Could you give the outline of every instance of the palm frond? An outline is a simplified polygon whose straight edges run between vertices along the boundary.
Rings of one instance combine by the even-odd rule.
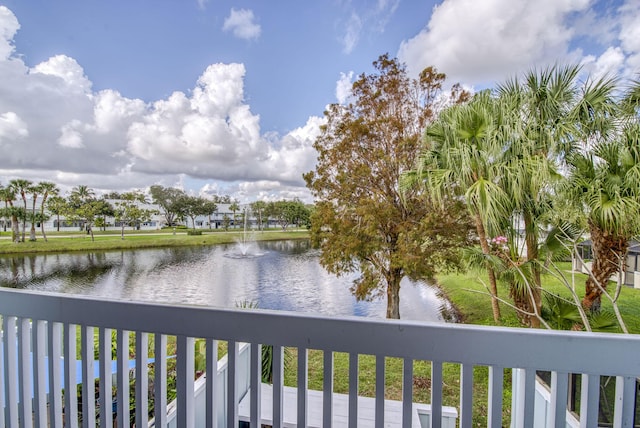
[[[541,252],[547,258],[552,261],[560,261],[569,256],[573,248],[573,244],[582,235],[582,229],[575,225],[567,222],[561,224],[552,228],[547,234],[540,248]]]
[[[619,326],[615,316],[612,312],[603,310],[596,313],[591,313],[588,318],[589,318],[589,322],[593,331],[604,332],[619,332]]]
[[[466,267],[473,270],[481,270],[490,267],[496,270],[500,270],[503,266],[502,260],[494,254],[484,254],[479,247],[467,247],[462,250],[462,258]]]
[[[565,330],[571,329],[577,324],[582,325],[582,320],[578,309],[574,303],[563,298],[556,294],[548,293],[544,295],[544,301],[542,309],[542,315],[545,320],[556,329]]]

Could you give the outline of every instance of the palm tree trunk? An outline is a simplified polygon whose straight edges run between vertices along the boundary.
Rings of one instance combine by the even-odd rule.
[[[18,218],[14,213],[11,218],[12,226],[12,241],[17,243],[20,239],[19,222]]]
[[[34,193],[33,198],[33,200],[31,218],[30,240],[31,241],[36,241],[36,231],[35,227],[36,215],[36,196]]]
[[[529,317],[529,325],[534,328],[540,328],[540,318],[542,306],[541,291],[541,274],[540,267],[537,262],[538,258],[538,237],[536,231],[536,227],[530,213],[525,212],[523,216],[525,227],[525,241],[527,252],[527,261],[531,263],[531,268],[533,280],[533,284],[529,284],[529,297],[531,301],[531,308],[535,308],[535,312],[538,316],[533,315]]]
[[[493,268],[487,261],[486,266],[489,279],[489,290],[490,288],[493,317],[496,324],[500,323],[500,318],[501,316],[498,298],[497,283],[496,276]],[[489,247],[483,222],[479,214],[475,213],[474,218],[477,232],[480,240],[480,244],[482,251],[485,256],[489,255],[491,251]]]
[[[609,279],[615,274],[619,272],[620,262],[626,255],[628,247],[628,240],[624,237],[616,235],[612,235],[602,230],[590,222],[590,233],[592,242],[593,262],[591,274],[587,279],[585,285],[585,295],[582,301],[583,308],[592,312],[600,312],[602,290],[606,290]],[[598,287],[598,283],[602,288]]]
[[[24,193],[22,193],[22,197],[24,204],[24,210],[22,222],[22,242],[25,242],[26,234],[26,224],[28,212],[27,209],[27,204],[26,197]]]
[[[41,219],[41,231],[44,241],[46,242],[48,241],[45,230],[45,224],[44,209],[44,205],[46,201],[46,197],[45,196],[41,205],[40,217]]]
[[[391,269],[386,276],[387,284],[387,307],[386,318],[391,319],[400,319],[400,312],[399,308],[400,298],[399,294],[400,288],[400,284],[402,277],[402,269]]]

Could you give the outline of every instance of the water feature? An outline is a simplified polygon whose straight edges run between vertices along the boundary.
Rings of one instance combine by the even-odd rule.
[[[248,220],[249,214],[246,208],[243,214],[244,219],[243,224],[243,232],[240,238],[236,239],[236,245],[231,252],[226,253],[224,257],[235,258],[248,258],[259,257],[263,255],[258,246],[255,240],[254,233],[248,226]]]
[[[231,308],[244,301],[255,302],[263,309],[287,310],[328,315],[355,315],[381,318],[385,317],[386,301],[378,300],[370,302],[356,301],[349,290],[355,276],[337,277],[328,273],[319,263],[319,253],[311,248],[307,240],[254,242],[258,257],[229,257],[238,252],[237,245],[136,250],[84,253],[54,254],[0,257],[0,285],[24,289],[78,294],[113,299],[199,305]],[[440,309],[447,303],[438,296],[437,289],[422,283],[413,284],[406,279],[401,286],[401,316],[405,319],[436,321],[444,320]]]

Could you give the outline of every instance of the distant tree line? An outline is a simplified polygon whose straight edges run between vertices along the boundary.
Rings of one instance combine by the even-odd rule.
[[[252,215],[256,220],[257,226],[260,231],[270,222],[274,222],[284,229],[291,225],[299,227],[309,225],[312,206],[304,204],[300,199],[273,201],[256,201],[249,204],[249,213],[242,209],[238,201],[232,199],[228,196],[214,196],[211,200],[200,196],[190,196],[180,189],[155,185],[150,187],[150,193],[154,203],[158,205],[167,225],[172,226],[188,218],[191,222],[193,228],[195,228],[195,219],[200,216],[210,216],[218,210],[218,204],[228,204],[233,217],[225,215],[222,221],[223,228],[228,229],[232,224],[236,226],[243,223],[246,215]],[[213,222],[209,218],[209,225],[211,228]]]
[[[215,195],[210,198],[189,195],[181,189],[156,185],[151,186],[148,195],[140,191],[120,192],[112,191],[97,197],[94,190],[85,185],[77,185],[64,197],[55,183],[49,182],[34,183],[25,179],[13,179],[6,185],[0,185],[0,198],[5,205],[0,210],[0,216],[4,221],[4,229],[10,222],[13,242],[24,242],[26,238],[27,223],[31,227],[29,237],[31,241],[36,241],[36,225],[40,225],[42,237],[47,241],[44,223],[56,216],[58,232],[62,222],[75,225],[90,234],[93,241],[93,227],[107,228],[107,218],[113,218],[121,228],[121,235],[123,239],[125,226],[138,227],[143,223],[151,220],[153,215],[162,214],[168,227],[190,222],[195,230],[196,217],[208,217],[210,228],[212,223],[211,217],[218,209],[218,204],[228,204],[233,217],[225,215],[222,224],[225,229],[244,220],[244,216],[250,214],[241,209],[239,202],[228,195]],[[260,230],[271,221],[276,223],[284,229],[289,225],[308,226],[311,208],[299,200],[270,202],[258,201],[249,204]],[[160,210],[150,208],[149,204],[156,204]],[[37,210],[38,200],[40,204]]]

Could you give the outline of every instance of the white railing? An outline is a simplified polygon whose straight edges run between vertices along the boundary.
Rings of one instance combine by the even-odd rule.
[[[308,350],[324,351],[322,418],[324,426],[332,426],[333,352],[349,353],[348,426],[358,426],[358,355],[374,355],[376,360],[375,381],[375,427],[385,427],[385,356],[404,359],[401,427],[412,427],[412,385],[414,360],[431,361],[431,426],[440,428],[443,415],[443,363],[460,363],[459,425],[472,427],[472,415],[474,367],[488,366],[489,399],[486,405],[489,427],[502,426],[505,369],[517,369],[518,381],[514,383],[511,422],[514,427],[565,426],[569,373],[582,373],[580,424],[585,427],[597,427],[600,375],[617,376],[614,426],[632,427],[634,415],[635,381],[640,374],[640,338],[634,335],[594,334],[354,318],[332,318],[282,312],[255,310],[233,310],[100,300],[63,295],[35,294],[5,289],[0,290],[0,314],[2,318],[3,346],[0,376],[0,427],[55,427],[96,426],[96,414],[102,427],[112,427],[112,385],[115,389],[117,427],[129,426],[130,340],[134,342],[136,362],[148,361],[149,337],[153,337],[154,363],[153,388],[149,388],[148,364],[135,364],[134,393],[136,427],[148,425],[148,395],[155,395],[155,426],[167,425],[167,338],[176,338],[176,422],[179,427],[195,427],[194,374],[194,342],[198,337],[206,340],[207,373],[215,373],[219,341],[228,341],[228,372],[223,395],[237,399],[224,401],[224,414],[219,418],[220,394],[216,376],[205,377],[205,426],[215,426],[214,421],[223,421],[223,426],[238,428],[239,383],[238,356],[240,343],[274,345],[273,426],[283,426],[283,347],[297,348],[297,426],[307,426],[309,412]],[[261,413],[260,346],[250,346],[250,426],[258,427]],[[536,370],[552,371],[549,406],[542,422],[535,417]],[[112,381],[112,331],[117,345],[116,380]],[[76,360],[81,360],[81,394],[67,385],[77,385]],[[94,358],[98,367],[99,388],[95,389]],[[78,399],[82,400],[82,421],[78,423]]]
[[[227,385],[229,368],[228,359],[228,355],[225,355],[217,361],[217,371],[205,373],[194,382],[194,423],[196,427],[202,427],[207,426],[206,422],[207,418],[207,376],[216,376],[215,382],[216,388],[214,394],[216,398],[217,418],[217,426],[224,427],[226,419]],[[236,358],[236,394],[239,400],[249,391],[250,383],[251,345],[244,343],[239,346]],[[167,407],[166,427],[170,428],[177,428],[177,400],[173,400]],[[148,428],[154,428],[158,426],[153,418],[149,421]]]

